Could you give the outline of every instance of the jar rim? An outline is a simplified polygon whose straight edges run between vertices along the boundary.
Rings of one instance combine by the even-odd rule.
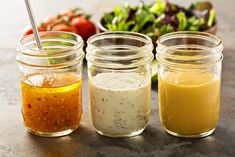
[[[165,47],[167,47],[167,46],[163,44],[163,42],[169,39],[175,38],[184,37],[192,35],[194,35],[194,38],[196,34],[198,38],[201,37],[205,37],[207,39],[211,40],[211,39],[217,42],[213,47],[209,47],[212,48],[216,48],[220,46],[221,44],[222,46],[222,40],[220,38],[213,34],[207,32],[195,31],[176,31],[178,32],[174,32],[168,33],[159,37],[156,43],[159,44],[160,44]]]
[[[139,33],[135,32],[123,31],[108,31],[110,32],[105,32],[96,34],[92,36],[89,39],[88,37],[87,44],[88,44],[94,48],[102,50],[107,51],[107,49],[102,48],[94,45],[93,42],[101,39],[104,39],[104,37],[114,38],[116,37],[120,37],[120,35],[126,35],[122,37],[124,38],[125,37],[136,37],[140,40],[141,40],[146,43],[145,44],[144,46],[134,48],[130,50],[108,50],[109,51],[133,51],[137,50],[139,51],[140,49],[144,49],[153,43],[152,42],[152,41],[150,37],[146,35]]]
[[[61,31],[47,31],[43,32],[39,32],[39,34],[41,38],[42,46],[43,44],[44,49],[41,50],[37,47],[35,39],[33,34],[23,37],[19,40],[17,48],[18,53],[17,58],[18,63],[27,66],[37,68],[61,68],[70,66],[78,63],[82,61],[84,57],[84,53],[82,50],[82,48],[84,44],[83,39],[78,35],[74,33]]]
[[[51,35],[70,35],[76,38],[79,41],[74,41],[69,39],[63,38],[63,39],[68,41],[69,42],[73,42],[74,45],[69,47],[64,48],[59,50],[39,50],[37,46],[33,48],[28,48],[22,43],[28,40],[30,40],[27,42],[32,42],[33,40],[35,45],[36,45],[36,40],[35,42],[34,39],[34,35],[32,34],[22,37],[19,41],[17,47],[17,51],[23,54],[24,55],[35,57],[50,57],[63,55],[71,51],[82,48],[84,44],[83,40],[80,36],[76,34],[71,32],[59,31],[45,31],[43,32],[39,32],[39,36],[41,37]],[[49,54],[45,54],[44,51],[49,52]],[[37,52],[33,54],[32,52]]]
[[[88,39],[87,44],[88,44],[87,49],[86,59],[90,62],[96,65],[101,67],[112,68],[124,68],[135,67],[150,61],[151,59],[151,62],[153,58],[152,49],[153,51],[153,46],[151,38],[149,36],[139,33],[135,32],[121,31],[114,31],[110,32],[105,32],[94,35]],[[125,63],[125,65],[122,63],[119,64],[118,61],[126,62]]]
[[[192,31],[177,31],[179,32],[174,32],[166,34],[160,37],[159,38],[156,43],[157,43],[156,51],[157,51],[156,57],[159,63],[170,64],[176,66],[196,67],[203,66],[208,66],[219,62],[223,59],[223,55],[222,53],[223,47],[221,39],[214,35],[206,32]]]

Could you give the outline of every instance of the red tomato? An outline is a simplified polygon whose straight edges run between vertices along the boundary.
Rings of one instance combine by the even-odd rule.
[[[71,16],[72,15],[74,11],[72,10],[66,10],[64,11],[63,11],[58,15],[62,17],[65,16]]]
[[[89,37],[95,34],[96,34],[96,27],[94,23],[93,23],[89,20],[81,16],[77,16],[77,17],[72,18],[71,23],[71,25],[75,27],[77,32],[77,34],[79,34],[83,39],[84,40],[86,41]]]
[[[33,30],[32,30],[31,26],[28,26],[24,28],[23,32],[23,36],[27,36],[28,35],[33,34]],[[46,31],[40,26],[39,25],[38,30],[39,32],[44,31]]]
[[[61,31],[72,32],[76,33],[76,28],[72,26],[69,26],[64,23],[59,23],[61,24],[58,24],[52,27],[52,31]]]
[[[48,29],[48,25],[49,26],[55,22],[57,20],[59,20],[55,17],[52,17],[45,19],[41,25],[42,28],[43,26],[43,29],[47,30]]]

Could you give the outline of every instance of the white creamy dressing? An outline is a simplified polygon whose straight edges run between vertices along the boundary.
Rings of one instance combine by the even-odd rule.
[[[149,119],[150,111],[151,87],[150,78],[141,75],[137,73],[102,73],[97,75],[89,80],[90,88],[90,102],[92,119],[94,127],[98,130],[105,134],[115,135],[128,134],[141,130],[144,130],[147,125]]]

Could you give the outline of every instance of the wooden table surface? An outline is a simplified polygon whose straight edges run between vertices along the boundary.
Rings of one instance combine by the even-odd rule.
[[[0,1],[0,17],[1,21],[0,28],[0,157],[76,157],[74,156],[86,157],[164,157],[168,156],[173,157],[230,157],[235,156],[235,12],[234,14],[235,1],[231,0],[222,1],[218,0],[213,1],[218,14],[218,23],[219,25],[218,36],[222,38],[224,46],[224,58],[223,63],[221,113],[219,124],[214,134],[206,138],[200,139],[182,139],[171,136],[164,132],[159,121],[156,89],[152,89],[152,106],[150,123],[146,130],[140,135],[132,138],[120,139],[114,139],[106,138],[96,134],[92,126],[89,112],[86,71],[84,71],[85,80],[83,86],[83,103],[84,113],[82,119],[81,125],[78,130],[68,136],[57,138],[44,138],[31,135],[24,128],[20,108],[20,100],[18,74],[18,66],[16,62],[16,47],[18,39],[20,38],[22,29],[29,23],[24,5],[23,0],[7,1]],[[64,9],[76,6],[80,6],[91,12],[96,16],[92,19],[97,20],[102,11],[112,8],[115,4],[122,4],[124,0],[115,1],[113,0],[108,1],[102,0],[98,1],[90,0],[33,0],[33,7],[38,20],[42,20],[43,16],[54,15],[58,12]],[[174,0],[182,4],[190,2],[183,0]],[[137,4],[137,0],[132,2]]]

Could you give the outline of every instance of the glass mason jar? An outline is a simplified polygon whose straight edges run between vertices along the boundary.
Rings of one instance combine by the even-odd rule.
[[[164,35],[157,40],[157,52],[156,57],[159,64],[158,89],[159,101],[159,112],[162,125],[167,132],[172,135],[185,138],[195,138],[204,137],[210,135],[215,129],[219,118],[220,102],[221,67],[222,57],[223,59],[222,50],[223,48],[221,40],[215,36],[211,34],[199,32],[189,32],[177,32]]]
[[[138,33],[124,32],[106,32],[91,37],[88,41],[87,54],[89,83],[90,105],[92,121],[94,127],[98,133],[105,136],[117,138],[134,136],[142,133],[148,124],[150,112],[151,88],[151,62],[153,58],[152,50],[154,49],[150,38],[144,35]]]
[[[25,126],[28,131],[39,136],[52,137],[63,136],[68,134],[75,130],[79,125],[82,112],[82,63],[84,56],[82,48],[83,46],[83,41],[81,37],[72,33],[62,32],[45,32],[40,33],[43,50],[38,49],[33,35],[23,37],[20,41],[17,49],[18,53],[17,60],[19,63],[19,67],[21,87],[22,111]]]

